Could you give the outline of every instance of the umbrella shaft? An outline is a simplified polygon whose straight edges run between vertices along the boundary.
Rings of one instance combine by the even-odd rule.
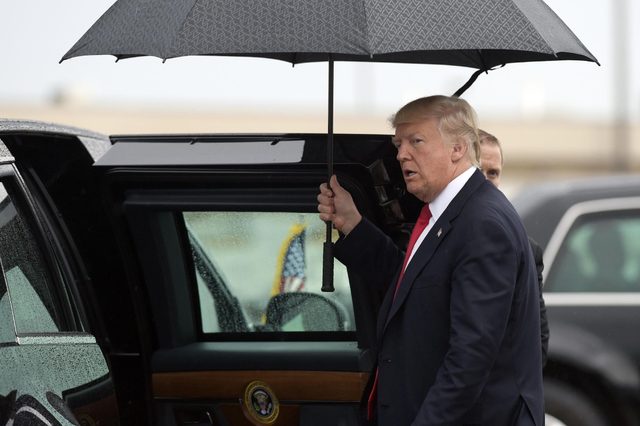
[[[327,158],[328,178],[328,182],[333,174],[333,117],[334,113],[333,109],[334,99],[334,62],[332,56],[329,54],[328,69],[328,116],[327,149]]]
[[[327,184],[330,188],[330,179],[334,172],[333,169],[333,117],[334,113],[333,109],[334,101],[333,94],[334,96],[334,61],[331,55],[329,55],[328,64],[328,120],[327,143],[327,151],[326,155],[327,159]],[[326,229],[326,241],[330,243],[332,235],[332,228],[329,223]]]
[[[332,56],[329,54],[328,67],[328,121],[327,144],[327,173],[328,171],[327,184],[329,185],[330,179],[333,174],[333,100],[334,62]],[[332,233],[332,222],[326,222],[326,240],[323,247],[323,271],[321,292],[334,292],[333,273],[333,256]]]

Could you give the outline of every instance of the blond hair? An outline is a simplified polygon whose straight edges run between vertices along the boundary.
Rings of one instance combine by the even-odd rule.
[[[417,99],[408,103],[398,110],[390,119],[391,124],[395,130],[398,125],[414,123],[434,118],[438,121],[438,130],[447,143],[462,142],[467,145],[467,156],[472,164],[478,165],[480,152],[476,113],[469,103],[463,99],[440,95],[434,95]]]

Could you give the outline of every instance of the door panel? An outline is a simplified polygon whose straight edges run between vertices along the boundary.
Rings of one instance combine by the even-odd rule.
[[[156,351],[152,361],[154,398],[159,405],[170,405],[182,401],[208,401],[207,410],[223,419],[227,419],[231,424],[249,424],[242,412],[241,400],[248,385],[257,381],[264,383],[270,388],[281,405],[277,423],[281,425],[322,424],[309,422],[325,418],[327,424],[339,424],[353,418],[343,425],[357,424],[359,402],[369,374],[361,371],[363,353],[354,342],[217,342],[198,343],[179,348]]]

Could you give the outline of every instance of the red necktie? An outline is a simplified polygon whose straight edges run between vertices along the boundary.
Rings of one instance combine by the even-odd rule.
[[[422,209],[412,231],[406,251],[403,263],[395,289],[394,296],[394,300],[403,277],[406,267],[411,256],[411,253],[417,240],[428,224],[432,216],[428,204],[425,204]],[[374,381],[372,388],[368,398],[367,409],[367,417],[370,422],[373,418],[373,411],[377,395],[378,373],[378,369],[376,369]]]
[[[405,257],[403,263],[395,289],[394,298],[397,293],[409,260],[411,256],[412,251],[417,240],[424,230],[428,224],[432,216],[428,204],[425,204],[422,209],[415,224],[411,234],[405,254]]]

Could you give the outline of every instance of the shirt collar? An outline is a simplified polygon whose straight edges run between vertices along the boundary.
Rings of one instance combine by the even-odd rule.
[[[451,202],[464,186],[477,169],[475,166],[471,166],[471,167],[452,180],[436,197],[429,205],[432,216],[432,221],[435,223]]]

